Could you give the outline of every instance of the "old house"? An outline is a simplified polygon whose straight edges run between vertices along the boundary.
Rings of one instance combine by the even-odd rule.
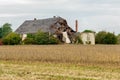
[[[68,25],[66,20],[60,17],[56,17],[54,16],[53,18],[41,19],[36,19],[36,18],[33,20],[26,20],[15,32],[19,34],[21,34],[22,38],[23,41],[27,36],[28,33],[36,33],[40,30],[44,32],[47,32],[53,35],[59,39],[60,40],[66,43],[71,43],[72,41],[71,42],[72,38],[71,35],[75,33],[75,31],[70,27],[68,26],[70,25]]]
[[[93,32],[83,32],[79,34],[81,35],[80,36],[82,41],[84,45],[88,44],[95,45],[95,33]]]

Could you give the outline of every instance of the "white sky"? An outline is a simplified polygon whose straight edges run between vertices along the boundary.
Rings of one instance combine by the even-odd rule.
[[[26,20],[36,18],[40,19],[47,18],[55,16],[60,16],[66,19],[67,19],[68,22],[70,26],[74,29],[74,23],[76,19],[79,21],[79,30],[80,32],[86,29],[90,29],[96,31],[107,30],[105,31],[115,32],[116,34],[120,33],[120,0],[0,0],[0,25],[1,25],[7,22],[11,23],[13,26],[11,27],[15,30]]]

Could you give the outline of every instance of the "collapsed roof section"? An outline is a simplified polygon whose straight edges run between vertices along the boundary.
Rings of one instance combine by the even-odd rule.
[[[58,31],[62,32],[67,30],[68,28],[72,30],[71,31],[75,32],[68,26],[68,25],[66,20],[60,17],[54,17],[52,18],[44,19],[40,19],[36,20],[38,19],[30,20],[26,20],[15,32],[20,34],[35,33],[39,31],[40,30],[44,32],[56,33],[54,32]]]

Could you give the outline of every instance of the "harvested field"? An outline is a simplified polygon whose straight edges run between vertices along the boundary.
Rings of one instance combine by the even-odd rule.
[[[119,80],[120,78],[120,46],[118,45],[85,45],[87,46],[79,45],[22,45],[18,46],[0,46],[0,80]]]
[[[56,62],[73,63],[77,63],[94,64],[107,64],[120,65],[120,46],[118,45],[96,45],[92,46],[92,45],[87,46],[79,45],[30,45],[26,46],[20,45],[22,46],[0,46],[0,59],[3,60],[14,60],[18,61],[16,60],[25,61],[34,61],[51,62]]]

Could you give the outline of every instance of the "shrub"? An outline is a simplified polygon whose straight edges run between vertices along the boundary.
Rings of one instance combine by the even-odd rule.
[[[75,42],[77,44],[83,44],[82,39],[81,41],[81,37],[77,36]]]
[[[33,38],[34,39],[35,38],[35,34],[33,34],[29,33],[28,35],[27,33],[27,38]]]
[[[22,40],[22,44],[35,44],[35,34],[27,34],[27,38],[23,41]]]
[[[104,43],[107,44],[116,44],[117,42],[117,37],[112,33],[110,33],[108,32],[104,39]]]
[[[23,42],[23,44],[35,44],[35,42],[34,38],[26,38]]]
[[[87,33],[91,32],[95,32],[91,30],[85,30],[82,32],[89,32]]]
[[[120,34],[118,34],[117,39],[117,43],[120,44]]]
[[[60,41],[56,38],[51,35],[49,35],[49,33],[42,32],[38,31],[40,32],[36,33],[35,38],[36,39],[34,39],[36,44],[58,44]]]
[[[3,43],[1,39],[0,40],[0,45],[3,45]]]
[[[57,44],[61,42],[56,38],[51,35],[49,38],[49,44]]]
[[[36,44],[48,44],[49,42],[49,35],[50,34],[46,33],[39,31],[37,34],[36,32],[35,39]]]
[[[3,44],[8,45],[15,45],[20,44],[21,39],[19,34],[13,33],[8,34],[4,39],[3,37]]]
[[[103,31],[101,31],[97,33],[95,38],[96,44],[104,44],[104,39],[107,34],[107,32]]]
[[[117,42],[117,38],[114,34],[109,32],[102,31],[98,33],[97,32],[96,39],[96,43],[99,44],[116,44]]]

